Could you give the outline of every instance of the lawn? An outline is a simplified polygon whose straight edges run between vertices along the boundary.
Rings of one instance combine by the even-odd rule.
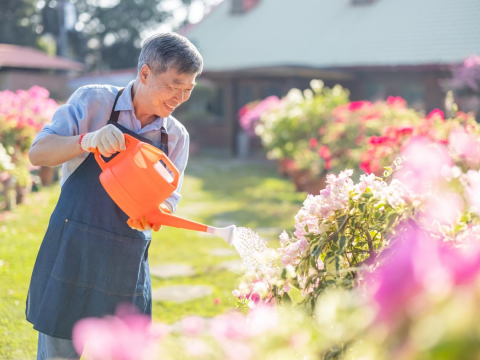
[[[296,193],[292,184],[276,174],[275,164],[265,161],[242,161],[223,158],[197,157],[190,160],[182,191],[183,198],[176,215],[214,226],[224,226],[232,224],[251,228],[259,233],[276,248],[276,240],[282,229],[293,230],[293,218],[305,198],[305,194]],[[11,213],[3,215],[0,226],[0,359],[35,359],[37,334],[24,317],[25,301],[32,268],[50,216],[58,197],[60,189],[58,185],[30,195],[28,201]],[[166,279],[152,277],[153,288],[179,284],[209,285],[214,289],[211,295],[179,304],[165,301],[155,301],[153,307],[154,321],[173,323],[191,314],[209,317],[223,312],[235,306],[235,299],[231,293],[238,283],[240,273],[218,268],[221,262],[239,259],[233,248],[230,256],[216,256],[210,253],[213,249],[229,248],[221,238],[180,229],[162,228],[153,238],[149,254],[150,266],[172,263],[188,264],[194,267],[196,275]]]

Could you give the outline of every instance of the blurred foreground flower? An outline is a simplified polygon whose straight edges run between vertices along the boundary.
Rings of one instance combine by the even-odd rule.
[[[152,325],[150,317],[138,313],[136,309],[129,305],[122,305],[117,308],[115,316],[106,317],[102,319],[98,318],[88,318],[80,320],[75,326],[73,330],[73,343],[78,353],[82,353],[84,350],[88,359],[97,360],[123,360],[156,359],[157,347],[158,343],[169,331],[166,325],[160,324]]]

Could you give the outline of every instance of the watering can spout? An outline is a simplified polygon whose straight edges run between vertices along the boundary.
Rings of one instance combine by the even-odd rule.
[[[235,236],[236,229],[236,225],[230,225],[230,226],[222,228],[218,228],[209,226],[207,228],[207,232],[221,237],[226,241],[228,245],[231,245]]]
[[[161,209],[157,209],[159,210],[147,215],[148,220],[153,224],[159,224],[163,226],[167,226],[197,231],[204,232],[216,235],[222,237],[230,246],[232,242],[235,234],[236,225],[232,225],[224,228],[218,228],[209,226],[196,222],[179,217],[173,215],[162,211]]]

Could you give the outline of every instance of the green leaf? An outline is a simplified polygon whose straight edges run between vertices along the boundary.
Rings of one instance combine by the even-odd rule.
[[[343,235],[340,237],[339,246],[339,250],[343,250],[347,242],[347,238]]]

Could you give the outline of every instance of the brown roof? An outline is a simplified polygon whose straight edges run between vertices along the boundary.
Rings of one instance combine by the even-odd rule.
[[[22,46],[6,44],[0,44],[0,67],[10,67],[21,68],[42,69],[67,70],[73,70],[80,71],[84,70],[84,66],[82,63],[67,59],[55,56],[50,56],[39,50],[33,48]]]

